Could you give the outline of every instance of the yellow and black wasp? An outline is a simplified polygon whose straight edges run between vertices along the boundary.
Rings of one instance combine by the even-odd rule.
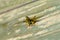
[[[36,17],[37,16],[31,17],[26,16],[25,22],[30,26],[31,25],[35,24],[37,22]]]

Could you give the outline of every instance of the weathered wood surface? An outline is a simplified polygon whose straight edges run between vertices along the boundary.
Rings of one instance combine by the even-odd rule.
[[[0,14],[1,12],[0,17],[0,40],[60,40],[60,0],[39,0],[31,3],[28,2],[34,1],[34,0],[24,0],[26,1],[22,0],[23,1],[19,0],[18,1],[16,0],[8,0],[10,1],[6,0],[0,0]],[[30,17],[35,16],[37,16],[39,21],[40,22],[38,22],[33,26],[31,27],[33,28],[27,29],[27,27],[26,23],[22,22],[25,18],[25,16],[32,16]],[[27,4],[23,6],[19,7],[18,6],[25,4],[23,3],[29,3]],[[19,22],[19,24],[15,24],[18,23]],[[18,8],[16,8],[17,6]],[[12,9],[14,10],[11,10]],[[7,11],[8,10],[10,11]]]

